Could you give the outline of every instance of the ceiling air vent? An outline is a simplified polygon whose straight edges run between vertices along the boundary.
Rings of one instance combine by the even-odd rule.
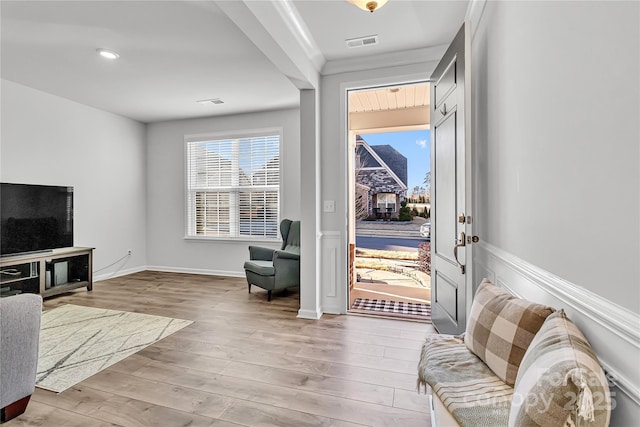
[[[373,35],[351,39],[346,40],[347,46],[350,48],[369,46],[378,44],[378,35]]]
[[[209,99],[196,101],[199,103],[203,105],[214,104],[222,104],[225,102],[218,98],[214,98],[216,99]]]

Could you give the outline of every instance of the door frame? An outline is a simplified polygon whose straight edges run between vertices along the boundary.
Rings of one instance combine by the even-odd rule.
[[[342,181],[344,190],[343,199],[345,210],[345,225],[341,231],[345,238],[341,245],[343,262],[341,263],[342,267],[339,273],[340,278],[338,292],[342,300],[341,307],[341,314],[347,314],[349,310],[349,295],[351,279],[350,262],[350,242],[355,243],[355,225],[352,213],[353,188],[350,184],[351,164],[350,158],[351,146],[350,148],[351,138],[349,127],[348,96],[349,91],[364,90],[395,86],[408,85],[420,83],[430,83],[430,76],[435,68],[435,62],[431,69],[423,72],[410,74],[390,75],[385,77],[344,82],[340,84],[340,139],[343,163],[341,169],[344,177]]]

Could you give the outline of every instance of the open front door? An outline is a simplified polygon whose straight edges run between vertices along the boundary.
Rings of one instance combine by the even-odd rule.
[[[440,333],[461,334],[466,326],[467,302],[472,300],[471,205],[471,174],[470,106],[470,37],[469,24],[465,23],[454,39],[431,77],[431,169],[432,175],[431,192],[432,216],[431,251],[432,323]]]

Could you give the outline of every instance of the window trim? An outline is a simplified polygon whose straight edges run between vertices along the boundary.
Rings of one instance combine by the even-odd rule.
[[[183,164],[184,168],[183,173],[183,222],[184,226],[183,231],[185,241],[204,242],[234,242],[243,243],[248,242],[281,243],[282,241],[279,231],[279,223],[282,218],[282,204],[284,175],[283,160],[284,156],[283,149],[284,136],[283,127],[267,127],[263,128],[209,132],[194,134],[185,134],[183,140]],[[279,137],[279,168],[278,197],[278,231],[275,238],[256,236],[199,236],[189,235],[189,173],[188,144],[192,142],[200,142],[209,140],[236,139],[248,138],[264,136],[268,134],[277,134]]]

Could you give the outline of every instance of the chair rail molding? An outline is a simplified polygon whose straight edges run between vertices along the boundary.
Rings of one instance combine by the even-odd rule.
[[[479,242],[474,253],[475,274],[474,281],[479,283],[483,275],[516,296],[556,308],[563,308],[571,319],[585,335],[593,347],[610,380],[616,387],[640,407],[640,371],[637,364],[640,359],[640,314],[631,311],[603,297],[553,274],[518,257],[502,249],[485,242]]]

